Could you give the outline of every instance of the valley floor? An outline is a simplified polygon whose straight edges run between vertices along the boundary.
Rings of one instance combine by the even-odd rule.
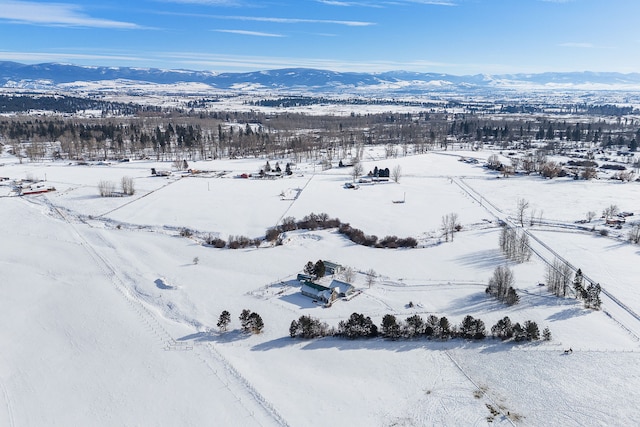
[[[536,426],[635,425],[640,417],[636,404],[640,396],[639,294],[634,282],[637,246],[575,230],[536,225],[528,230],[541,242],[531,242],[543,258],[561,256],[601,283],[606,292],[602,311],[587,310],[574,298],[557,299],[537,284],[545,279],[545,261],[537,256],[523,264],[508,263],[498,249],[498,221],[513,218],[516,204],[510,186],[517,182],[535,207],[568,224],[575,219],[539,189],[549,184],[533,178],[494,180],[484,170],[433,153],[397,160],[406,175],[399,183],[345,190],[341,185],[350,178],[338,169],[315,174],[308,169],[287,181],[260,182],[220,178],[168,180],[147,177],[149,163],[134,164],[118,169],[82,169],[59,165],[8,165],[3,174],[46,173],[59,191],[37,197],[0,197],[0,266],[3,296],[0,300],[0,387],[0,424],[9,426],[70,425],[257,425],[323,426],[524,425]],[[354,312],[364,313],[378,324],[386,313],[403,319],[414,314],[446,316],[456,325],[468,314],[483,319],[488,328],[504,316],[520,322],[531,319],[552,331],[553,340],[518,344],[489,339],[480,342],[411,340],[290,339],[288,325],[302,315],[310,315],[335,326]],[[287,215],[297,216],[325,211],[370,233],[418,237],[419,249],[386,250],[356,246],[333,230],[288,232],[282,246],[239,249],[215,249],[177,234],[181,226],[220,235],[243,234],[255,237]],[[302,295],[293,280],[308,260],[329,259],[363,272],[373,267],[380,276],[370,288],[359,274],[354,284],[362,294],[325,309]],[[510,308],[486,296],[484,288],[495,267],[506,263],[514,270],[521,301]],[[139,191],[133,199],[97,198],[96,183],[103,175],[116,176],[134,175]],[[266,325],[262,335],[245,335],[239,331],[238,315],[243,308],[260,313]],[[438,237],[441,215],[457,211],[464,226],[451,243]],[[215,325],[222,310],[231,311],[230,331],[221,334]],[[279,194],[287,188],[303,188],[295,200],[280,200]],[[256,166],[239,162],[215,166],[230,171]],[[616,189],[621,198],[636,191],[636,183]],[[407,203],[397,206],[390,202],[405,192]],[[598,206],[598,195],[593,193],[584,205]],[[576,184],[556,182],[560,188]]]

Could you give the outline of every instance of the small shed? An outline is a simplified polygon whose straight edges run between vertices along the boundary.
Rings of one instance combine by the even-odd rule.
[[[311,275],[302,273],[298,273],[297,276],[296,280],[300,282],[308,281],[312,281],[314,277]]]
[[[333,275],[339,273],[343,270],[343,266],[340,265],[331,261],[323,260],[324,265],[325,269],[325,275]]]

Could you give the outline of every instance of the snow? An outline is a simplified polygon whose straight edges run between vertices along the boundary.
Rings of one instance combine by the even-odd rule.
[[[0,268],[2,272],[0,379],[0,426],[62,425],[338,425],[487,425],[556,425],[636,425],[640,392],[640,321],[613,300],[604,297],[603,311],[587,310],[574,298],[558,299],[542,288],[546,266],[538,256],[523,264],[508,263],[498,249],[499,221],[514,217],[518,197],[523,197],[549,221],[543,226],[527,226],[530,233],[591,277],[632,312],[640,313],[640,293],[635,285],[638,249],[614,235],[604,237],[576,228],[573,222],[612,203],[632,212],[638,183],[590,182],[522,177],[499,179],[479,166],[458,162],[456,154],[438,153],[388,159],[372,150],[363,165],[365,172],[376,167],[402,167],[401,181],[360,185],[356,191],[342,188],[351,179],[350,168],[322,169],[300,162],[291,177],[264,180],[232,178],[240,173],[255,173],[267,159],[194,162],[193,168],[228,172],[220,175],[151,177],[150,168],[169,169],[167,163],[145,161],[87,166],[56,162],[21,164],[3,153],[1,176],[44,179],[58,191],[36,196],[11,197],[0,191]],[[291,339],[287,334],[290,322],[306,314],[335,326],[354,312],[367,314],[378,326],[386,313],[403,320],[412,314],[446,316],[456,325],[467,315],[481,318],[488,328],[505,315],[518,322],[532,320],[552,331],[553,340],[530,343],[406,340]],[[356,246],[333,230],[286,232],[282,245],[232,250],[204,246],[198,234],[259,236],[286,216],[302,217],[312,212],[325,212],[370,234],[418,238],[419,248],[391,250]],[[358,271],[354,284],[361,294],[326,309],[300,294],[294,279],[307,261],[332,260]],[[485,295],[484,287],[496,266],[506,264],[513,268],[521,302],[509,308]],[[119,183],[122,176],[133,176],[137,193],[131,197],[99,198],[97,184],[104,179]],[[243,308],[259,313],[266,323],[263,333],[251,336],[240,333],[238,316]],[[463,227],[449,243],[440,236],[441,216],[457,212]],[[215,325],[222,310],[231,312],[229,332],[219,332]],[[373,268],[379,276],[368,288],[363,273]],[[192,239],[178,236],[182,226],[197,232]],[[532,243],[549,260],[553,259],[540,243]],[[405,204],[393,204],[405,193]],[[472,153],[481,159],[491,153]]]

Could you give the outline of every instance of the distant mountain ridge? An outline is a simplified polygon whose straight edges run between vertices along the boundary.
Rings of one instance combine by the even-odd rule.
[[[179,70],[166,70],[154,68],[114,67],[95,67],[56,63],[44,63],[31,65],[5,61],[0,63],[0,87],[14,87],[25,82],[41,81],[51,85],[60,85],[78,82],[88,82],[124,80],[157,84],[199,83],[222,89],[235,89],[245,87],[272,89],[306,89],[312,91],[342,91],[350,89],[366,89],[396,92],[422,92],[430,89],[467,90],[490,88],[520,88],[533,87],[553,89],[559,87],[569,88],[606,89],[622,88],[640,91],[640,73],[625,74],[621,73],[581,72],[487,75],[466,75],[460,76],[447,74],[398,71],[375,73],[351,72],[337,72],[317,69],[295,68],[239,73],[216,73],[207,71]]]

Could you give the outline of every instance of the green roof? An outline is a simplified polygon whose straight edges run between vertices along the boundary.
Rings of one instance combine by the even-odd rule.
[[[310,281],[305,280],[304,282],[303,280],[303,284],[319,291],[323,291],[331,289],[327,287]]]

